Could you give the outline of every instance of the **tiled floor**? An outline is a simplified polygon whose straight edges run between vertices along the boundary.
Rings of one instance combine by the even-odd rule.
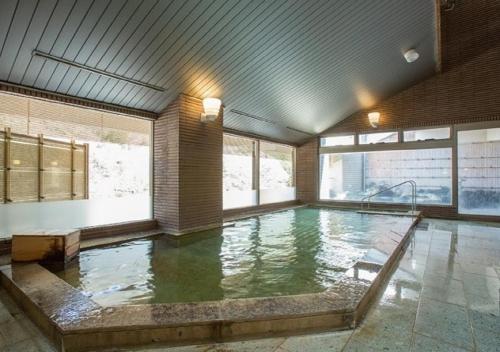
[[[221,344],[170,348],[158,347],[140,348],[133,351],[150,352],[202,352],[257,351],[261,352],[324,351],[500,351],[500,310],[499,303],[500,281],[500,226],[464,222],[435,220],[424,220],[420,225],[409,247],[384,291],[374,304],[362,325],[354,331],[334,332],[284,338],[274,338]],[[0,351],[54,351],[49,343],[6,295],[5,291],[0,289]]]

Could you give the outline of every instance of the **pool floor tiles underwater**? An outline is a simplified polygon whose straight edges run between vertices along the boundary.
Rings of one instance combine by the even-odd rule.
[[[500,280],[500,226],[466,222],[424,219],[423,222],[430,225],[425,229],[418,229],[405,253],[387,284],[381,291],[362,324],[357,329],[344,331],[204,345],[173,347],[152,346],[130,349],[119,349],[119,351],[192,352],[211,351],[227,352],[236,351],[290,352],[299,351],[449,351],[500,351],[500,311],[499,302]],[[32,324],[6,294],[5,290],[0,289],[0,351],[55,351],[38,329]]]

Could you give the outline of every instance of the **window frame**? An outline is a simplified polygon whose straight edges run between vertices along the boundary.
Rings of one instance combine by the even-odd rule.
[[[401,138],[401,142],[404,143],[413,143],[417,142],[420,143],[431,142],[435,141],[452,140],[453,138],[453,130],[452,126],[448,125],[444,125],[440,126],[434,126],[418,128],[407,128],[402,130]],[[448,137],[449,138],[431,139],[424,140],[406,141],[406,140],[403,133],[407,132],[431,130],[440,129],[444,129],[442,128],[447,128],[449,132]]]
[[[342,153],[372,151],[393,150],[423,149],[444,148],[450,147],[452,150],[452,167],[451,171],[452,183],[452,200],[451,205],[421,205],[425,207],[442,208],[450,208],[459,217],[469,218],[481,220],[499,220],[499,216],[468,214],[459,212],[458,206],[458,131],[476,130],[494,128],[500,128],[500,121],[498,120],[465,123],[445,124],[421,127],[408,127],[397,129],[399,133],[399,143],[386,143],[366,145],[362,145],[358,144],[358,135],[376,131],[350,131],[338,133],[325,134],[320,136],[355,134],[355,146],[349,146],[321,147],[319,139],[318,142],[318,147],[316,175],[319,181],[320,171],[320,155],[326,153]],[[442,128],[447,126],[450,130],[450,136],[448,139],[416,141],[404,142],[403,132],[406,130],[413,130]],[[321,183],[317,182],[316,190],[317,194],[317,200],[321,202],[343,204],[351,206],[361,203],[358,201],[320,199],[320,191]],[[384,206],[388,204],[396,206],[408,204],[388,203],[383,203]],[[378,204],[376,201],[372,203]]]
[[[296,173],[297,169],[296,164],[297,148],[295,145],[284,143],[263,138],[259,138],[255,136],[251,136],[231,131],[223,131],[223,135],[227,135],[238,138],[244,138],[254,142],[253,155],[252,186],[252,190],[256,190],[256,204],[254,205],[230,208],[223,208],[223,211],[231,211],[241,209],[252,208],[293,201],[297,201]],[[281,202],[266,203],[262,204],[261,199],[260,176],[260,145],[262,142],[280,145],[292,148],[292,185],[295,189],[293,200],[279,201]]]
[[[391,129],[371,131],[359,131],[355,132],[351,131],[321,135],[319,138],[327,136],[338,136],[355,134],[355,145],[326,147],[322,147],[318,139],[318,166],[316,171],[318,180],[316,189],[318,201],[342,204],[360,204],[361,201],[321,199],[320,194],[321,181],[319,183],[320,173],[320,160],[321,154],[334,154],[382,151],[410,150],[421,149],[432,149],[451,148],[452,152],[452,161],[451,178],[452,184],[451,193],[451,204],[444,205],[432,204],[433,205],[422,204],[421,206],[443,207],[447,208],[451,207],[456,208],[458,204],[458,197],[457,193],[458,189],[457,176],[456,130],[455,125],[441,125],[419,128],[407,128]],[[406,130],[429,129],[443,127],[450,127],[450,138],[448,139],[417,141],[404,142],[403,133]],[[387,132],[397,132],[398,136],[398,142],[363,144],[359,144],[359,135],[363,134],[378,133],[385,133]],[[408,205],[405,203],[382,203],[372,202],[376,204],[403,206]]]
[[[396,129],[390,129],[392,130],[373,131],[361,133],[358,133],[357,142],[358,140],[358,145],[375,145],[390,144],[394,144],[401,143],[402,140],[401,135],[401,131]],[[396,133],[397,141],[387,142],[366,143],[361,143],[359,138],[363,135],[368,135],[383,134],[386,133]]]
[[[454,148],[450,145],[439,147],[418,147],[407,148],[406,145],[402,145],[397,148],[378,148],[371,150],[342,151],[332,152],[323,152],[318,154],[318,185],[317,189],[318,199],[321,202],[341,203],[348,204],[359,204],[363,202],[360,200],[340,200],[324,198],[321,198],[321,155],[324,154],[328,155],[331,154],[341,154],[375,152],[413,150],[428,149],[451,149],[451,174],[450,172],[451,184],[450,190],[451,192],[451,199],[450,203],[446,204],[417,203],[417,206],[434,207],[454,207],[455,192],[454,183]],[[410,203],[390,202],[380,202],[373,201],[372,204],[406,206]],[[383,144],[393,144],[391,143],[380,143]]]
[[[339,147],[352,146],[357,144],[357,135],[356,133],[352,133],[346,132],[348,133],[340,133],[324,135],[320,135],[319,138],[319,146],[322,147]],[[353,136],[353,144],[340,145],[328,146],[322,146],[321,143],[321,139],[325,138],[340,137],[346,137],[349,136]]]

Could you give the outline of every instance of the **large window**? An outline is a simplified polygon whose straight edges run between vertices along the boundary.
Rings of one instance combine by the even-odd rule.
[[[106,112],[36,99],[0,93],[0,129],[9,128],[13,134],[29,135],[32,140],[42,135],[45,140],[55,140],[54,144],[67,143],[73,140],[79,145],[88,144],[88,199],[47,202],[49,194],[61,191],[53,186],[56,182],[61,187],[60,179],[52,177],[44,177],[45,187],[43,196],[26,203],[0,205],[0,235],[14,233],[20,231],[45,230],[61,228],[76,228],[151,218],[150,155],[151,122],[144,120]],[[56,174],[67,169],[68,159],[64,162],[52,158],[49,165],[44,166],[44,173],[52,172]],[[32,180],[25,185],[34,187],[38,184]],[[11,164],[17,167],[18,158],[13,158]],[[52,200],[62,199],[51,195]],[[4,177],[4,172],[0,172],[0,179]],[[16,186],[16,191],[24,189]],[[44,158],[52,156],[45,153]],[[69,193],[69,188],[63,192]]]
[[[484,129],[458,132],[458,180],[459,212],[467,214],[490,215],[500,215],[500,128],[492,128],[490,129]]]
[[[223,160],[223,209],[237,208],[287,201],[295,199],[295,179],[294,174],[295,170],[295,148],[286,145],[274,143],[224,133]]]
[[[252,206],[257,204],[257,196],[256,185],[254,179],[254,170],[255,164],[254,159],[256,142],[254,140],[242,137],[225,134],[223,138],[223,204],[225,209]]]
[[[260,142],[260,203],[263,204],[294,200],[295,198],[294,175],[294,148],[279,144],[264,142]]]
[[[444,205],[451,204],[452,198],[452,182],[451,175],[452,161],[451,148],[440,148],[436,149],[400,150],[346,153],[321,154],[320,161],[320,198],[333,200],[360,201],[363,197],[407,180],[414,180],[417,184],[417,202],[421,204],[435,204]],[[411,188],[409,184],[383,193],[373,198],[372,201],[398,203],[411,203]]]

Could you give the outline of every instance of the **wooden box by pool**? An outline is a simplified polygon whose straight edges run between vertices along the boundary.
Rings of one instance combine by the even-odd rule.
[[[80,244],[80,230],[69,230],[67,231],[48,231],[36,233],[16,234],[12,235],[12,249],[11,258],[13,262],[27,262],[31,261],[67,263],[79,254]]]

